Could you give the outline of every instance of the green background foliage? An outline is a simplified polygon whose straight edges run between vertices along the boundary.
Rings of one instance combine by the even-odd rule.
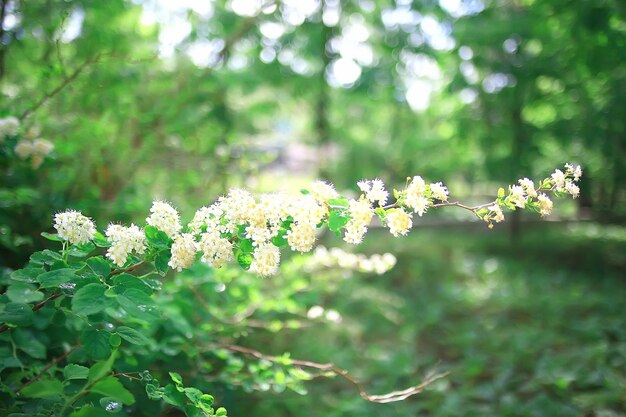
[[[19,134],[0,141],[0,321],[8,327],[0,334],[0,413],[88,415],[221,415],[225,406],[230,415],[256,416],[459,415],[626,415],[625,231],[626,7],[621,1],[524,0],[267,2],[264,11],[255,13],[254,2],[222,1],[168,3],[161,0],[0,0],[0,117],[15,116],[22,120]],[[566,161],[579,162],[585,171],[580,198],[573,203],[559,201],[551,222],[536,223],[534,218],[516,215],[492,232],[451,208],[418,220],[410,237],[395,239],[382,231],[373,231],[359,251],[396,254],[399,264],[382,276],[339,269],[307,270],[305,255],[285,259],[279,276],[263,280],[233,265],[216,271],[199,264],[182,273],[166,272],[168,241],[151,236],[155,256],[150,267],[122,274],[103,257],[105,240],[66,249],[50,234],[53,213],[69,208],[81,210],[103,228],[109,221],[143,224],[153,198],[171,200],[188,221],[196,209],[238,185],[256,191],[298,190],[315,177],[329,179],[342,192],[360,179],[378,177],[399,188],[414,173],[449,185],[454,198],[480,203],[492,198],[496,189],[523,176],[539,178]],[[332,363],[347,371],[371,393],[384,393],[417,384],[434,368],[451,374],[430,384],[423,393],[402,402],[378,405],[364,400],[353,383],[329,372],[299,366],[297,360]],[[13,151],[20,139],[48,138],[55,147],[39,167]],[[327,246],[341,245],[341,240],[328,231],[321,237]],[[339,313],[310,318],[314,306]],[[308,3],[318,5],[298,17],[294,11]],[[346,219],[333,216],[331,230]]]

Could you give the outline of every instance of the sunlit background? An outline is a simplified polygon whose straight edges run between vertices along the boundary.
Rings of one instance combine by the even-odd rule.
[[[547,218],[517,213],[492,231],[466,213],[449,208],[415,219],[413,236],[394,240],[385,230],[374,230],[362,247],[348,247],[332,234],[320,236],[325,245],[368,254],[391,252],[399,258],[396,267],[381,276],[365,271],[333,275],[307,273],[311,293],[302,293],[298,268],[261,285],[253,276],[233,269],[211,278],[212,300],[234,315],[253,306],[251,316],[228,338],[277,356],[286,351],[299,358],[337,363],[350,370],[376,392],[409,386],[435,365],[452,373],[419,396],[395,405],[369,405],[346,381],[318,379],[306,383],[307,396],[255,381],[249,386],[217,367],[196,376],[236,416],[484,415],[489,416],[571,415],[613,417],[626,415],[626,227],[626,3],[620,0],[76,0],[0,0],[0,115],[21,117],[24,136],[47,139],[54,147],[41,163],[25,157],[16,166],[0,160],[0,265],[16,269],[44,245],[39,232],[50,229],[52,212],[72,207],[92,216],[103,228],[110,220],[142,223],[153,198],[167,199],[180,209],[184,219],[232,188],[243,186],[254,192],[299,190],[317,178],[327,179],[346,195],[354,195],[356,180],[378,177],[397,189],[413,174],[448,184],[452,199],[478,204],[491,200],[499,188],[524,177],[543,178],[568,161],[583,165],[580,199],[555,199],[555,212]],[[289,327],[290,314],[313,323]],[[191,278],[209,274],[202,270],[187,273]],[[278,297],[282,284],[293,290]],[[254,327],[260,320],[275,325]]]

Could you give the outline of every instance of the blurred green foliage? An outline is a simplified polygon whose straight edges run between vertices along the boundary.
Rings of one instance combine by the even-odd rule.
[[[284,1],[257,14],[252,1],[243,7],[221,0],[172,8],[158,0],[0,0],[0,115],[21,117],[21,135],[0,143],[0,266],[14,269],[22,267],[34,251],[46,247],[39,233],[50,228],[52,213],[70,207],[82,210],[103,225],[110,221],[142,221],[153,198],[172,199],[185,215],[237,184],[256,189],[290,187],[302,177],[322,175],[344,188],[360,178],[378,176],[397,184],[416,172],[457,185],[465,196],[478,199],[492,183],[510,183],[522,175],[539,174],[566,161],[578,161],[585,168],[580,207],[568,210],[615,226],[590,223],[527,229],[511,244],[509,235],[435,230],[407,239],[371,236],[366,252],[389,251],[399,256],[398,268],[383,277],[357,275],[345,280],[337,272],[308,276],[295,267],[267,282],[231,269],[218,272],[198,269],[166,278],[156,301],[169,319],[144,328],[155,343],[127,356],[136,362],[117,365],[150,370],[165,383],[169,370],[180,372],[184,383],[215,395],[235,415],[477,415],[626,415],[626,357],[624,263],[626,76],[626,6],[621,0],[592,0],[322,1],[301,19],[288,14],[295,2]],[[214,345],[239,343],[279,357],[286,351],[296,358],[338,363],[378,394],[414,384],[436,364],[453,373],[413,400],[389,405],[367,404],[346,380],[312,381],[285,364],[262,361]],[[50,139],[55,149],[37,168],[13,154],[17,139],[30,136]],[[34,373],[62,353],[61,345],[45,345],[48,339],[27,334],[35,349],[20,352],[35,361]],[[309,144],[303,153],[315,153],[312,171],[289,171],[287,146]],[[317,304],[340,311],[342,322],[301,326],[307,310]],[[161,406],[127,383],[140,405],[132,410],[153,416]],[[338,82],[340,63],[359,74],[352,82]],[[37,293],[21,288],[30,303],[37,303]],[[255,316],[233,322],[252,309]],[[282,392],[286,387],[309,396]]]

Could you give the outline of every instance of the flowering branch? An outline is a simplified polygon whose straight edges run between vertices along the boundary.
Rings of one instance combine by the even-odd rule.
[[[581,167],[566,164],[564,172],[558,169],[549,177],[537,182],[524,177],[515,185],[499,189],[495,200],[485,204],[470,207],[457,201],[448,201],[449,191],[441,182],[428,184],[419,176],[408,178],[404,190],[393,190],[395,202],[387,204],[389,193],[380,179],[365,180],[358,183],[361,193],[358,199],[348,199],[338,194],[332,185],[321,181],[314,182],[309,190],[301,190],[300,194],[290,195],[282,193],[262,194],[257,201],[247,190],[234,189],[211,205],[199,209],[192,220],[184,230],[177,210],[168,203],[161,201],[154,202],[145,228],[112,224],[107,228],[104,245],[109,247],[106,255],[112,263],[122,268],[112,273],[130,272],[147,263],[151,263],[163,275],[170,267],[179,271],[192,266],[199,251],[202,262],[217,268],[234,259],[245,270],[251,270],[262,276],[276,274],[280,263],[280,247],[287,246],[300,253],[312,250],[315,242],[317,229],[325,225],[345,241],[352,244],[361,243],[375,214],[394,236],[406,235],[413,225],[413,213],[422,216],[431,208],[456,207],[470,211],[491,228],[504,220],[504,210],[528,209],[544,216],[549,214],[554,206],[547,193],[558,195],[571,194],[575,199],[579,194],[578,182],[582,174]],[[95,238],[97,231],[93,222],[79,212],[69,210],[55,215],[55,226],[61,239],[72,244],[83,244]],[[131,254],[143,255],[144,259],[137,258]]]

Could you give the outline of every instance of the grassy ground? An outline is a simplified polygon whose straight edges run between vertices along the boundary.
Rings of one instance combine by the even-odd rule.
[[[256,337],[273,351],[288,350],[296,357],[333,362],[352,371],[375,394],[412,385],[438,362],[440,370],[449,370],[451,374],[420,395],[404,402],[386,405],[371,404],[362,400],[353,386],[341,379],[312,381],[306,384],[311,393],[304,397],[288,393],[261,396],[252,404],[248,393],[239,399],[248,401],[231,408],[232,415],[319,416],[410,416],[624,416],[626,410],[626,228],[593,224],[555,225],[545,223],[535,228],[524,227],[521,237],[513,243],[504,228],[491,232],[469,230],[464,232],[436,229],[416,230],[409,238],[391,239],[379,232],[373,232],[364,248],[366,252],[390,251],[398,256],[398,266],[383,276],[355,276],[342,280],[334,291],[320,296],[319,304],[338,310],[342,316],[341,324],[320,326]]]

